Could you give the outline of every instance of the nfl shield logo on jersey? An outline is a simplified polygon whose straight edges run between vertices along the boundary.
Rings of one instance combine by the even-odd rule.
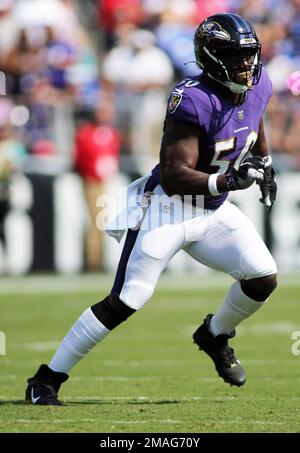
[[[182,99],[182,94],[181,94],[177,92],[173,92],[171,95],[168,105],[168,109],[170,113],[173,113],[176,109],[180,103]]]

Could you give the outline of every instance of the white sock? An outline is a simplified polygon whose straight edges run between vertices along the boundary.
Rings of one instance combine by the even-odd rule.
[[[62,341],[48,366],[54,371],[66,373],[80,361],[90,350],[110,332],[96,317],[89,307],[78,319]]]
[[[213,317],[210,323],[210,330],[214,336],[222,334],[230,334],[239,323],[251,315],[264,305],[268,301],[258,302],[248,297],[242,290],[239,281],[236,281],[230,288],[223,303]]]

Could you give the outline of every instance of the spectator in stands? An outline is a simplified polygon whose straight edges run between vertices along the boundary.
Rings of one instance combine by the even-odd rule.
[[[14,0],[0,0],[0,27],[1,31],[0,52],[0,64],[3,70],[6,72],[6,56],[9,51],[15,46],[18,34],[18,28],[17,24],[16,19],[12,13],[14,4]]]
[[[148,30],[136,29],[122,29],[122,34],[119,45],[109,52],[103,62],[102,75],[106,82],[110,83],[117,94],[116,98],[120,122],[129,121],[131,131],[133,152],[139,160],[141,173],[146,173],[157,159],[160,144],[161,130],[161,124],[163,120],[165,111],[165,90],[172,81],[174,73],[171,61],[167,55],[155,45],[155,35]]]
[[[97,229],[96,222],[96,218],[99,213],[96,203],[97,199],[104,191],[105,182],[109,180],[118,170],[120,147],[120,135],[118,131],[114,126],[115,116],[115,111],[113,101],[110,96],[104,94],[101,98],[100,102],[94,113],[94,122],[88,122],[79,127],[76,134],[75,164],[75,168],[81,176],[83,181],[84,191],[90,215],[90,223],[86,237],[86,270],[97,271],[103,267],[103,233]]]
[[[140,0],[99,0],[99,21],[101,29],[104,31],[104,46],[107,51],[116,45],[118,39],[116,31],[121,24],[134,24],[138,25],[142,20],[144,14]]]
[[[9,191],[11,180],[13,175],[22,168],[22,163],[26,155],[26,151],[24,147],[14,136],[13,124],[14,120],[14,104],[9,98],[0,98],[0,239],[5,245],[5,238],[4,225],[5,219],[10,209],[10,195]]]

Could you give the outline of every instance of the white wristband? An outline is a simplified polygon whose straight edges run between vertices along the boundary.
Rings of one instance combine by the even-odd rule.
[[[220,195],[220,193],[217,188],[217,179],[219,175],[218,173],[214,173],[209,176],[208,183],[208,189],[211,195],[214,196]]]

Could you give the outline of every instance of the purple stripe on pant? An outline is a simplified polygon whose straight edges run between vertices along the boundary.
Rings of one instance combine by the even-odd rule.
[[[112,295],[119,295],[121,292],[124,283],[127,264],[131,253],[135,243],[139,230],[129,230],[128,231],[123,249],[119,263],[115,279],[111,292]],[[158,184],[156,180],[151,176],[150,176],[145,186],[144,193],[148,191],[153,191]]]

